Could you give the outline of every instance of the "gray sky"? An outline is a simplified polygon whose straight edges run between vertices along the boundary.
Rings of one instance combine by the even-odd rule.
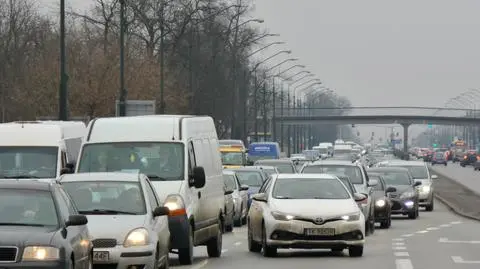
[[[266,20],[262,26],[282,36],[274,38],[286,42],[285,46],[275,46],[258,56],[265,58],[281,49],[292,49],[292,57],[300,58],[299,63],[303,64],[329,87],[336,90],[338,94],[347,96],[355,106],[442,106],[446,100],[459,94],[470,88],[480,87],[480,15],[480,0],[405,0],[401,1],[377,0],[256,0],[254,17]],[[384,129],[372,125],[358,128],[363,136],[367,137],[374,131],[383,137]],[[88,6],[91,0],[66,0],[76,6]],[[53,0],[38,0],[51,7],[55,5]],[[269,63],[274,64],[286,59],[279,57]]]

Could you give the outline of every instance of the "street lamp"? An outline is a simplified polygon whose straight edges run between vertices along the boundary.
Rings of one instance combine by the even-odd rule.
[[[248,58],[258,53],[259,52],[264,50],[271,46],[276,45],[285,44],[285,42],[272,42],[268,44],[259,49],[256,50],[248,55],[247,54],[247,58]]]
[[[65,0],[60,0],[60,75],[59,98],[59,119],[64,121],[68,120],[68,91],[67,86],[68,76],[66,73],[66,59],[65,36]]]
[[[287,69],[286,69],[278,74],[276,75],[279,76],[280,76],[289,71],[295,68],[304,68],[307,66],[303,65],[297,65],[299,64],[295,65],[294,65],[290,67]],[[287,78],[286,80],[288,80]]]
[[[118,107],[119,111],[118,116],[122,117],[126,116],[126,108],[127,90],[125,86],[125,73],[124,75],[125,69],[124,63],[125,51],[125,0],[120,0],[120,58],[120,86]]]

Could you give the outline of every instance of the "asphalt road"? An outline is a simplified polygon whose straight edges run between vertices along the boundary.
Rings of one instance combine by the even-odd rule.
[[[474,171],[472,166],[461,167],[458,163],[453,163],[449,162],[447,166],[440,165],[430,166],[432,170],[433,170],[449,178],[457,181],[478,194],[480,194],[480,171]]]
[[[194,264],[190,266],[177,266],[176,255],[171,255],[171,262],[174,268],[191,269],[225,269],[265,268],[286,269],[297,268],[308,269],[329,268],[342,269],[365,268],[400,269],[421,269],[425,268],[446,269],[457,269],[480,268],[480,261],[475,262],[479,264],[472,264],[464,263],[480,260],[478,256],[480,249],[480,223],[462,218],[452,213],[437,200],[435,211],[431,212],[420,212],[420,217],[416,220],[409,220],[401,217],[395,218],[390,229],[384,230],[378,228],[373,236],[368,237],[364,256],[359,258],[350,258],[345,250],[343,255],[335,255],[331,252],[321,251],[289,250],[281,250],[277,258],[264,258],[261,254],[249,253],[247,249],[247,232],[246,227],[236,228],[233,233],[224,234],[224,251],[221,258],[208,260],[205,247],[195,248],[197,258]],[[476,240],[473,244],[467,240]],[[461,242],[450,242],[452,240]]]

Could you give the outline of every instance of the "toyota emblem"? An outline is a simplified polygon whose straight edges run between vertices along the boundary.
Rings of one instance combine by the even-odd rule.
[[[323,224],[324,220],[321,218],[317,218],[314,220],[315,224]]]

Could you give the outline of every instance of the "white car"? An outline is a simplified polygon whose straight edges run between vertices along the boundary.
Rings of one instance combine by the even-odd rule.
[[[274,176],[252,197],[253,201],[248,214],[248,244],[250,252],[260,252],[263,248],[263,255],[268,257],[276,256],[278,248],[287,248],[330,249],[334,251],[342,251],[348,247],[350,257],[362,257],[365,240],[365,218],[356,202],[366,198],[355,194],[352,196],[345,185],[335,176],[326,174],[280,174]]]

